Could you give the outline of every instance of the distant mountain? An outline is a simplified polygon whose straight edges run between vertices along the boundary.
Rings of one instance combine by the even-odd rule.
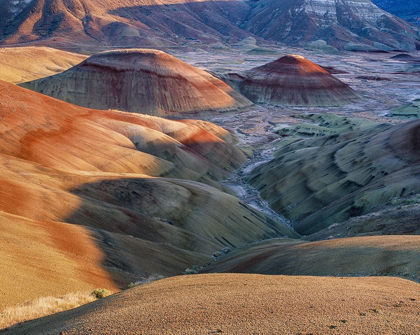
[[[342,49],[370,49],[366,45],[382,49],[411,49],[420,48],[418,31],[404,21],[380,9],[369,0],[356,0],[352,1],[344,0],[259,0],[254,3],[253,14],[245,25],[247,30],[266,39],[284,42],[291,45],[304,46],[314,41],[325,41],[328,45]]]
[[[376,5],[384,10],[397,16],[413,24],[420,26],[420,2],[417,0],[372,0]]]
[[[326,46],[330,48],[368,50],[372,48],[413,50],[420,47],[420,39],[418,30],[404,21],[380,9],[369,0],[255,0],[251,1],[233,0],[123,0],[119,1],[69,0],[2,0],[0,4],[0,44],[32,43],[58,47],[68,47],[75,45],[79,48],[90,48],[107,46],[140,47],[162,47],[179,46],[206,47],[214,43],[232,44],[247,37],[251,37],[298,46]]]
[[[157,47],[177,45],[197,40],[204,43],[225,42],[232,38],[236,41],[246,37],[250,34],[239,28],[236,23],[243,22],[249,12],[249,6],[241,1],[222,1],[210,0],[203,2],[192,0],[124,0],[117,1],[69,0],[2,0],[0,9],[2,13],[7,13],[0,20],[1,36],[3,43],[37,42],[43,39],[54,45],[64,45],[70,43],[101,46],[140,46]]]

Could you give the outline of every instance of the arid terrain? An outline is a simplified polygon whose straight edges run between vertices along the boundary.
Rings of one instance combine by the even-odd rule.
[[[170,278],[126,291],[104,300],[84,306],[78,309],[38,320],[13,330],[13,334],[113,334],[117,333],[132,334],[216,334],[220,333],[235,334],[243,333],[274,334],[378,334],[395,333],[416,335],[420,330],[419,319],[420,299],[418,284],[398,278],[349,278],[245,275],[231,274],[219,274],[217,275],[199,275]]]
[[[0,267],[0,333],[11,334],[420,334],[420,153],[420,36],[417,28],[375,6],[370,0],[334,3],[329,0],[269,1],[154,1],[27,0],[3,2],[0,7],[6,14],[0,20]]]

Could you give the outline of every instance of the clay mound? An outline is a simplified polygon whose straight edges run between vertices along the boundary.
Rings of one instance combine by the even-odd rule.
[[[350,87],[331,75],[331,74],[318,65],[299,55],[287,55],[275,61],[245,72],[245,79],[240,85],[240,91],[249,99],[255,103],[259,103],[277,105],[302,106],[336,106],[351,103],[357,99],[357,95]]]
[[[206,269],[205,272],[253,273],[266,274],[330,276],[376,276],[380,275],[401,276],[412,279],[419,279],[418,274],[420,270],[420,236],[399,236],[373,236],[346,238],[313,242],[308,242],[300,240],[270,240],[254,244],[241,250],[232,252]]]
[[[390,333],[416,334],[420,332],[418,317],[420,295],[419,284],[398,278],[364,278],[296,277],[223,274],[174,277],[140,286],[76,309],[29,322],[12,329],[7,333],[31,335],[57,334],[61,332],[68,334],[113,334],[117,333],[136,334],[140,333],[155,334],[202,334],[217,333],[240,334],[257,333],[268,334],[329,333],[346,334],[367,333],[376,335]]]
[[[68,69],[78,64],[87,58],[87,56],[44,47],[20,47],[16,48],[0,48],[0,80],[2,80],[13,83],[21,83],[26,81],[33,80],[59,73]]]
[[[292,231],[246,205],[230,194],[223,192],[223,187],[215,181],[226,178],[234,168],[244,163],[245,155],[233,146],[236,140],[228,131],[208,122],[196,120],[173,121],[151,116],[114,111],[104,111],[82,108],[0,81],[0,190],[0,210],[3,235],[0,244],[8,247],[1,248],[0,279],[3,283],[0,306],[16,304],[39,296],[59,294],[98,287],[114,289],[155,274],[168,275],[180,274],[187,268],[208,263],[213,253],[227,246],[240,246],[257,240],[286,235],[297,236]]]
[[[146,49],[134,49],[108,52],[94,55],[79,65],[63,73],[50,77],[22,84],[22,86],[59,99],[81,106],[100,109],[116,109],[153,115],[176,115],[182,113],[205,111],[228,111],[248,107],[252,103],[217,78],[178,59],[161,51]]]
[[[412,121],[397,126],[381,125],[370,129],[313,139],[296,141],[285,145],[276,153],[276,158],[269,162],[258,167],[251,173],[250,182],[261,191],[262,197],[266,199],[274,210],[295,221],[295,229],[302,234],[311,234],[334,223],[371,212],[377,206],[385,203],[396,197],[401,197],[420,192],[420,185],[418,177],[420,156],[417,149],[420,121]]]

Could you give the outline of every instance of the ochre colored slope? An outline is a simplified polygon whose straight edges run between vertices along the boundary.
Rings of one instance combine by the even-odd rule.
[[[109,274],[102,268],[101,264],[104,259],[104,254],[97,246],[90,230],[83,227],[50,221],[32,220],[2,212],[0,214],[0,269],[0,279],[2,284],[0,290],[0,309],[18,304],[42,296],[56,296],[71,292],[91,290],[97,287],[104,287],[116,291],[117,287]],[[21,202],[26,201],[21,198],[8,200]],[[20,194],[22,198],[26,194]]]
[[[150,116],[112,111],[102,111],[82,108],[0,81],[0,212],[6,218],[1,220],[8,238],[1,243],[3,259],[0,270],[5,274],[0,306],[23,302],[24,294],[19,291],[31,290],[30,298],[47,294],[48,286],[52,287],[50,294],[61,294],[81,289],[126,287],[129,282],[144,279],[154,274],[175,275],[192,266],[209,263],[213,253],[227,246],[241,246],[256,240],[285,235],[297,236],[293,232],[246,205],[228,193],[216,182],[245,161],[245,155],[233,146],[236,140],[234,136],[225,130],[208,122],[192,120],[172,121]],[[77,248],[78,240],[88,248],[86,260]],[[67,239],[73,250],[64,250],[62,245]],[[13,262],[14,275],[9,271]],[[36,248],[29,258],[30,248]],[[6,246],[9,240],[13,247]],[[19,285],[13,285],[13,278]]]
[[[63,333],[68,334],[137,334],[141,333],[154,334],[210,334],[214,333],[241,334],[372,334],[379,335],[393,333],[415,335],[419,333],[418,312],[420,308],[419,284],[398,278],[348,278],[273,276],[226,274],[217,275],[198,275],[169,278],[135,288],[76,309],[30,322],[10,330],[12,334],[38,335]]]
[[[190,65],[164,52],[150,49],[128,49],[95,54],[82,63],[61,74],[22,84],[22,86],[59,99],[81,106],[100,109],[116,109],[153,115],[173,115],[203,111],[224,111],[235,110],[250,106],[251,102],[220,80],[206,72]]]
[[[203,176],[217,179],[227,176],[232,168],[245,162],[245,155],[227,142],[234,140],[226,130],[213,125],[203,129],[198,121],[171,121],[163,119],[114,111],[95,111],[82,108],[0,82],[0,92],[2,120],[0,129],[5,135],[0,138],[0,149],[2,153],[55,168],[94,171],[134,173],[142,173],[155,176],[164,175],[198,180]],[[215,157],[214,152],[220,151],[221,155]]]
[[[64,71],[78,64],[87,58],[86,56],[74,53],[66,52],[55,49],[43,47],[20,47],[16,48],[0,48],[0,80],[2,80],[13,83],[20,83],[45,77]]]

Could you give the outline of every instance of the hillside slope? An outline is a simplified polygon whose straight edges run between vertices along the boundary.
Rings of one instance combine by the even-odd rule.
[[[228,274],[175,277],[140,286],[76,309],[29,322],[10,330],[7,334],[44,335],[61,333],[70,334],[113,334],[117,333],[136,334],[144,332],[148,334],[193,334],[225,333],[232,334],[247,333],[278,334],[297,333],[330,334],[344,334],[367,333],[376,335],[394,333],[416,335],[420,330],[418,319],[418,312],[420,305],[419,284],[398,278],[351,278],[272,276]]]
[[[235,138],[227,131],[208,122],[193,120],[174,121],[143,115],[113,111],[102,111],[82,108],[0,81],[0,165],[2,172],[0,179],[0,207],[2,227],[0,271],[3,285],[0,306],[18,303],[45,294],[51,286],[51,294],[62,294],[82,289],[126,287],[129,282],[143,279],[155,274],[168,275],[179,274],[188,267],[209,262],[213,253],[227,246],[234,247],[270,237],[296,234],[226,193],[217,181],[227,177],[233,169],[245,161],[245,155],[233,145]]]

